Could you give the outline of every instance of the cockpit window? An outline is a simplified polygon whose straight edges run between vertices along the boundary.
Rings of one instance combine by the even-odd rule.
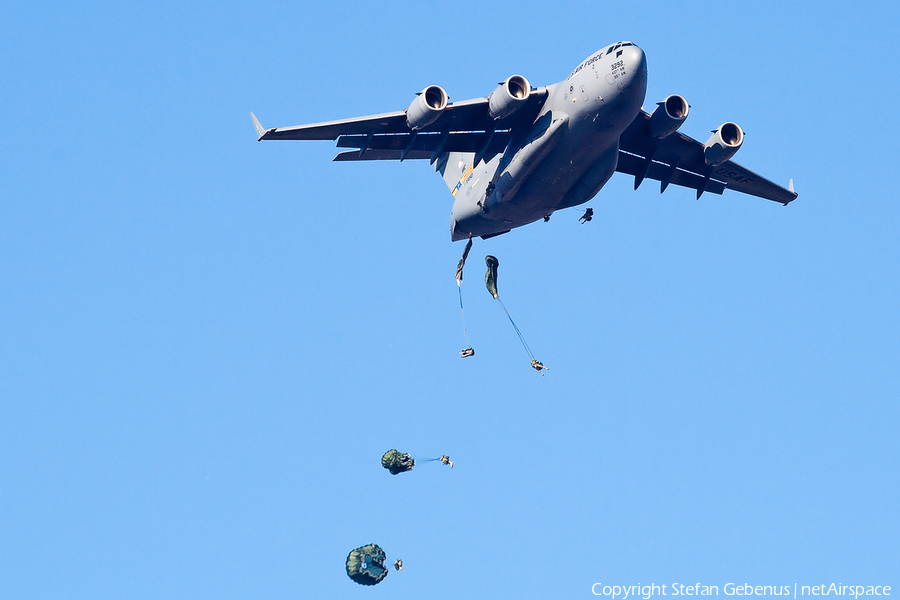
[[[620,48],[628,46],[633,46],[634,44],[630,42],[624,41],[626,42],[620,42],[613,45],[608,48],[606,52],[607,55]]]

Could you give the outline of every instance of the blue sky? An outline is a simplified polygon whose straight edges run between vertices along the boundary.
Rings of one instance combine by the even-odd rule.
[[[898,8],[753,2],[609,4],[564,1],[535,7],[502,1],[445,5],[394,2],[270,3],[21,4],[7,7],[0,28],[6,130],[0,142],[3,217],[0,221],[0,478],[0,596],[7,598],[590,598],[592,584],[681,583],[775,585],[890,585],[900,594],[898,443],[900,410],[896,156],[891,100],[897,96]],[[463,245],[449,242],[450,194],[424,162],[336,164],[331,142],[256,142],[249,111],[271,128],[403,109],[426,84],[441,84],[455,100],[483,96],[514,72],[541,86],[559,81],[594,50],[625,38],[644,48],[650,69],[646,106],[677,92],[693,105],[682,132],[702,140],[723,121],[736,120],[748,133],[736,161],[782,184],[793,178],[800,198],[788,207],[731,193],[695,200],[691,190],[642,187],[617,174],[592,202],[594,221],[582,226],[574,209],[474,246],[462,286],[475,358],[458,359],[465,342],[453,274]],[[372,589],[355,585],[343,571],[348,551],[374,541],[406,566]],[[502,310],[481,284],[485,253],[499,257],[500,295],[548,374],[536,375]],[[391,447],[424,459],[450,454],[456,468],[420,462],[412,472],[390,477],[379,459]]]

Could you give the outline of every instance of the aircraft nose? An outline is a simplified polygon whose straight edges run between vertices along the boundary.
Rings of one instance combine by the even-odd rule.
[[[627,72],[631,74],[633,82],[646,82],[647,76],[647,68],[646,57],[643,51],[638,46],[629,46],[621,49],[623,52],[621,58],[625,64]]]

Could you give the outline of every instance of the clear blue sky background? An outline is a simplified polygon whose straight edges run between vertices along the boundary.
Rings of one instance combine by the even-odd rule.
[[[13,599],[478,598],[591,598],[591,584],[684,583],[774,585],[892,585],[900,595],[898,225],[896,117],[899,10],[891,3],[702,2],[673,3],[365,2],[12,3],[0,21],[4,133],[0,141],[0,409],[0,597]],[[581,226],[575,208],[489,241],[476,240],[463,284],[468,328],[477,356],[460,360],[465,341],[453,273],[463,245],[449,242],[450,194],[426,162],[336,164],[331,142],[256,142],[249,111],[271,128],[403,109],[427,84],[442,84],[455,100],[484,96],[509,74],[522,73],[536,86],[560,81],[592,51],[626,38],[646,50],[650,69],[646,106],[677,92],[693,105],[682,131],[702,141],[722,122],[734,119],[748,134],[736,161],[782,184],[793,176],[800,198],[788,207],[732,193],[695,200],[692,190],[659,188],[618,174],[592,202],[595,221]],[[343,573],[348,551],[373,541],[406,566],[374,588],[359,587]],[[500,259],[500,294],[538,358],[551,369],[544,378],[534,372],[504,313],[483,288],[483,256]],[[450,454],[456,467],[424,462],[395,478],[380,467],[380,456],[392,447],[424,459]]]

